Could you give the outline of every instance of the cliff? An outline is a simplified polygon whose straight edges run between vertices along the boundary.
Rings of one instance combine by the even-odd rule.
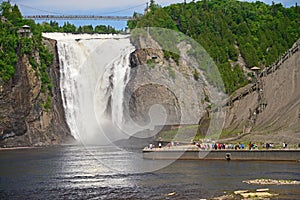
[[[195,73],[201,77],[201,70],[187,62],[187,60],[193,60],[188,58],[189,45],[182,43],[176,44],[181,58],[176,62],[176,58],[167,58],[165,50],[152,36],[140,34],[137,40],[133,41],[136,49],[131,55],[130,60],[131,66],[130,79],[126,87],[125,94],[125,106],[128,110],[129,116],[125,119],[131,119],[141,126],[150,125],[152,129],[154,126],[171,125],[186,125],[197,124],[199,121],[199,117],[206,113],[206,107],[211,104],[208,91],[204,78],[195,77]]]
[[[300,40],[292,47],[293,51],[289,50],[286,55],[277,60],[279,64],[271,66],[268,70],[269,74],[264,74],[258,79],[260,83],[257,85],[258,89],[233,102],[231,106],[227,107],[227,111],[225,127],[226,132],[230,133],[237,132],[241,133],[246,131],[246,135],[238,139],[237,141],[251,141],[274,142],[278,142],[299,143],[300,139],[300,92],[299,88],[300,82],[300,56],[299,45]]]
[[[173,59],[169,60],[164,58],[164,53],[160,46],[150,38],[146,39],[144,38],[136,45],[137,49],[131,56],[131,78],[127,86],[127,96],[131,96],[128,101],[130,117],[135,121],[142,125],[149,124],[152,119],[162,123],[160,125],[182,125],[175,128],[178,131],[164,131],[164,135],[163,139],[170,139],[168,134],[173,134],[173,139],[192,138],[196,136],[205,134],[213,123],[210,118],[215,114],[210,115],[205,111],[209,107],[211,102],[206,100],[211,98],[211,94],[205,85],[193,78],[193,68],[185,65],[181,60],[176,64]],[[252,83],[236,91],[233,95],[228,98],[228,102],[224,108],[225,113],[223,130],[219,140],[224,141],[245,142],[245,141],[277,143],[286,142],[290,144],[295,144],[300,142],[300,91],[298,87],[300,84],[300,40],[297,41],[292,48],[271,65],[260,72],[256,78],[254,78]],[[163,107],[153,110],[158,113],[165,109],[167,116],[165,122],[160,115],[151,119],[151,106],[155,105],[156,103]],[[184,124],[196,124],[199,122],[200,126],[195,128],[191,126],[194,132],[191,135]],[[182,45],[180,49],[181,55],[181,59],[184,58],[184,48]],[[176,76],[171,76],[169,72],[170,69],[175,71]],[[197,101],[194,101],[193,97],[197,97]],[[194,131],[198,128],[197,135]],[[182,133],[185,137],[178,136]],[[216,109],[211,111],[218,113]]]
[[[36,146],[58,144],[73,140],[73,138],[70,134],[70,131],[65,120],[59,84],[59,79],[60,77],[57,56],[55,56],[51,67],[47,69],[53,87],[49,93],[42,92],[42,82],[40,77],[36,73],[29,61],[29,58],[25,55],[23,56],[19,56],[17,64],[15,68],[16,73],[12,79],[5,83],[0,83],[0,147]],[[43,40],[44,44],[48,46],[55,55],[57,54],[55,47],[55,41],[47,40]],[[35,52],[35,59],[39,61],[39,53]],[[47,101],[50,103],[49,108],[45,109],[45,104]]]

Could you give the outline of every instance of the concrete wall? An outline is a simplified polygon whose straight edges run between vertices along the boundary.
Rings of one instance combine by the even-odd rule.
[[[201,151],[190,150],[186,151],[170,150],[152,150],[154,151],[147,150],[143,150],[143,157],[146,159],[164,159],[177,160],[175,159],[186,160],[226,160],[229,156],[230,160],[249,160],[276,161],[300,161],[300,150],[223,150]]]

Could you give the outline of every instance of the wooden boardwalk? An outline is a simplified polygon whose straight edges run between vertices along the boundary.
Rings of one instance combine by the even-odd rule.
[[[258,75],[259,78],[265,77],[270,74],[274,72],[279,69],[282,64],[288,59],[300,50],[300,40],[298,40],[298,41],[292,48],[287,51],[279,58],[272,64],[261,71]],[[237,91],[235,94],[230,97],[224,106],[228,106],[232,105],[235,101],[239,100],[244,97],[252,93],[253,92],[258,90],[259,86],[257,83],[251,83],[253,84],[248,84],[248,85],[238,90]]]

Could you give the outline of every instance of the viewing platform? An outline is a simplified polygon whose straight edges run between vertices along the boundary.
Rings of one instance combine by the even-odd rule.
[[[223,149],[217,150],[213,149],[207,150],[203,150],[193,145],[185,145],[181,146],[174,146],[170,147],[154,148],[150,149],[148,146],[143,149],[143,158],[153,160],[229,160],[256,161],[291,161],[300,162],[300,149],[254,149],[250,150],[246,149]]]

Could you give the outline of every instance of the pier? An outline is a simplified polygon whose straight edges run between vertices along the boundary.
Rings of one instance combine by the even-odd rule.
[[[192,148],[169,148],[171,149],[165,148],[161,149],[157,148],[153,149],[145,148],[143,151],[143,158],[153,160],[224,160],[228,160],[257,161],[289,161],[300,162],[300,149],[271,149],[259,150],[255,149],[251,150],[234,150],[230,149],[214,150],[204,150]]]

